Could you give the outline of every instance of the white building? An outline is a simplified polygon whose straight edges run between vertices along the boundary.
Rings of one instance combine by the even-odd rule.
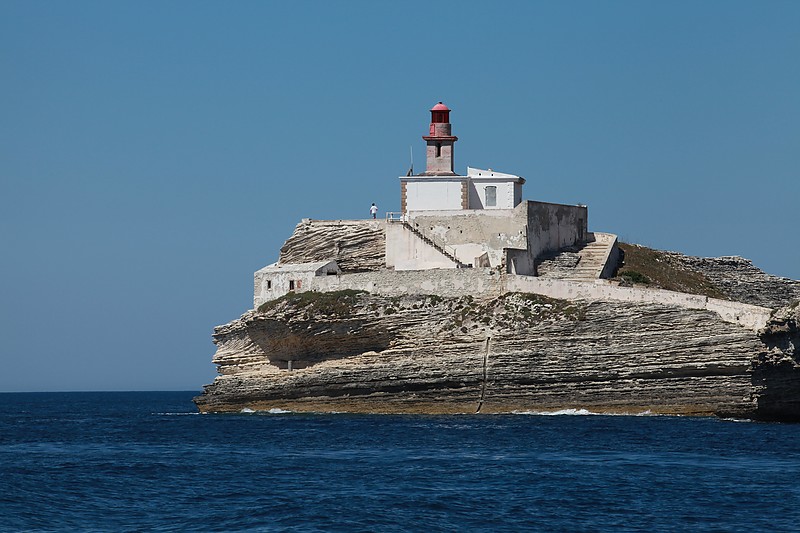
[[[430,133],[422,138],[427,142],[426,171],[418,175],[400,176],[402,216],[389,223],[386,230],[386,266],[398,270],[419,270],[437,268],[487,267],[504,269],[508,273],[535,275],[535,261],[538,256],[583,242],[587,237],[587,210],[585,206],[573,206],[521,200],[525,179],[517,175],[468,167],[466,176],[454,173],[454,145],[458,138],[453,135],[447,106],[440,102],[431,109]]]
[[[402,214],[388,214],[386,222],[370,221],[382,226],[383,232],[354,233],[353,238],[365,245],[365,238],[378,250],[384,245],[383,264],[369,268],[390,280],[392,270],[421,271],[435,269],[480,268],[524,276],[536,276],[538,267],[545,258],[561,251],[580,252],[580,274],[592,279],[609,275],[607,265],[615,265],[616,236],[608,234],[595,235],[588,232],[588,211],[585,205],[569,205],[522,200],[522,189],[525,179],[517,175],[468,167],[465,175],[455,174],[453,161],[454,145],[458,138],[452,135],[448,108],[441,102],[432,108],[428,135],[422,136],[427,144],[425,173],[400,177]],[[341,242],[335,241],[336,246],[324,246],[301,257],[310,262],[269,265],[255,273],[254,306],[294,291],[323,290],[343,286],[360,274],[343,274],[335,259],[342,253]]]
[[[308,263],[272,264],[254,272],[254,307],[256,308],[263,303],[277,298],[293,291],[301,292],[312,287],[313,278],[321,276],[338,275],[342,273],[335,261],[322,261]]]
[[[401,209],[404,214],[413,211],[431,211],[473,209],[514,209],[522,200],[522,186],[525,182],[524,178],[511,174],[496,172],[491,169],[485,170],[468,167],[467,176],[457,175],[453,170],[454,143],[459,139],[452,135],[449,119],[450,109],[440,102],[431,109],[432,116],[428,135],[422,138],[427,142],[426,159],[426,170],[423,174],[400,177],[401,185]]]

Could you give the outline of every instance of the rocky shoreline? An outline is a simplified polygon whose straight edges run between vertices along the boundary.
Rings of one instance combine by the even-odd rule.
[[[623,261],[614,280],[599,280],[612,294],[616,286],[675,291],[676,296],[693,295],[761,306],[765,317],[757,327],[746,327],[707,309],[669,304],[681,298],[626,301],[599,298],[567,300],[499,289],[508,286],[499,270],[481,278],[480,269],[396,273],[385,268],[385,225],[380,221],[302,221],[281,249],[278,265],[335,260],[344,273],[327,292],[291,292],[214,329],[218,377],[194,400],[201,412],[237,412],[243,409],[388,413],[491,413],[585,409],[596,412],[734,416],[764,420],[800,420],[800,281],[770,276],[741,257],[701,258],[621,243]],[[343,280],[373,275],[395,281],[402,290],[387,295],[370,282],[350,287]],[[432,281],[445,273],[463,283],[431,291]]]
[[[221,375],[195,399],[201,412],[236,412],[242,409],[390,413],[492,413],[581,409],[597,412],[728,416],[766,420],[800,420],[800,305],[778,309],[765,328],[757,333],[720,320],[715,313],[663,305],[555,300],[535,295],[514,293],[486,299],[411,296],[390,298],[352,291],[337,293],[303,293],[287,295],[214,330],[215,357]]]

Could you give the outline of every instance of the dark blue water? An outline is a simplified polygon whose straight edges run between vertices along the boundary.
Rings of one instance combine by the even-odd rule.
[[[0,394],[0,530],[129,531],[513,531],[800,531],[800,425],[766,424],[677,417],[547,416],[387,416],[332,414],[273,414],[197,415],[190,401],[193,392],[159,393],[90,393]]]

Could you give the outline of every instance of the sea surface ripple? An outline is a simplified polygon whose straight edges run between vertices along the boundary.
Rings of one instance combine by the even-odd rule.
[[[744,423],[707,418],[640,416],[544,416],[528,414],[443,416],[264,413],[198,415],[191,402],[192,392],[143,392],[139,393],[38,393],[0,394],[0,530],[5,531],[595,531],[796,531],[800,530],[800,425]]]

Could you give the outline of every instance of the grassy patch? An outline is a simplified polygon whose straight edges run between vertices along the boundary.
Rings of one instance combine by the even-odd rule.
[[[619,246],[624,254],[624,265],[618,269],[617,278],[635,283],[644,284],[663,289],[718,298],[727,299],[727,295],[701,273],[689,269],[684,266],[675,258],[661,251],[638,245],[620,243]]]
[[[352,314],[354,306],[360,296],[367,293],[363,291],[346,289],[332,292],[315,292],[311,291],[295,293],[291,292],[277,299],[266,302],[257,308],[259,312],[264,313],[284,305],[291,306],[298,309],[305,309],[307,314],[312,311],[316,314],[339,316],[347,316]]]
[[[621,273],[619,276],[633,283],[650,284],[650,278],[643,274],[637,271],[633,270],[628,270]]]

